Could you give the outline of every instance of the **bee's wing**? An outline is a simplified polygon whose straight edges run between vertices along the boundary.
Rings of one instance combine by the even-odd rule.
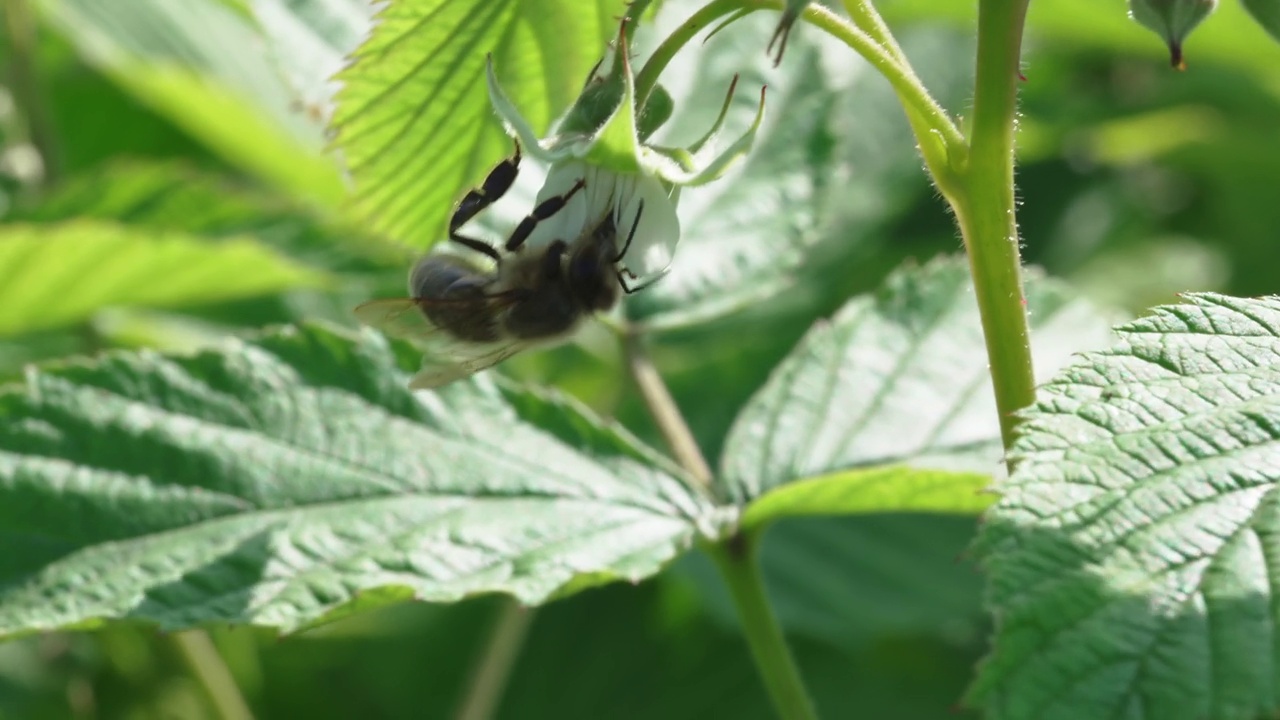
[[[439,327],[430,322],[419,306],[419,301],[413,298],[395,298],[368,301],[359,305],[353,309],[354,316],[362,323],[377,329],[387,335],[403,339],[426,341],[434,335],[443,334]]]
[[[435,388],[461,379],[498,363],[534,345],[534,341],[516,338],[505,338],[490,342],[472,342],[459,339],[429,320],[421,308],[422,299],[398,298],[369,301],[356,307],[353,312],[361,322],[394,337],[416,341],[425,351],[422,368],[411,379],[410,388]],[[492,309],[477,307],[477,315],[490,313]]]

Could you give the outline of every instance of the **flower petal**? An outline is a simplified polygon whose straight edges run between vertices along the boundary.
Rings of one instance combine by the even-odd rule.
[[[597,183],[591,181],[591,168],[581,161],[562,161],[552,165],[544,182],[536,197],[534,207],[555,196],[567,194],[579,180],[588,180],[586,186],[576,193],[563,208],[551,216],[539,222],[526,241],[524,247],[534,250],[544,247],[558,239],[569,242],[581,235],[588,223],[592,197]],[[603,210],[598,217],[603,217]]]
[[[672,262],[680,234],[680,227],[674,204],[667,189],[653,176],[641,174],[630,176],[633,184],[628,190],[627,195],[616,199],[614,220],[618,230],[618,245],[620,249],[631,239],[620,265],[642,281],[654,279],[666,272]]]

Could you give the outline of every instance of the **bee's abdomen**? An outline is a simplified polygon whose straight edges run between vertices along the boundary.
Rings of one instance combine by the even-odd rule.
[[[582,310],[570,295],[559,287],[544,287],[518,302],[506,311],[503,322],[507,332],[514,336],[525,339],[552,338],[565,333],[572,329],[583,316]]]
[[[410,276],[410,290],[420,301],[420,307],[430,321],[459,339],[474,342],[493,342],[502,338],[489,291],[493,278],[462,258],[442,254],[428,256],[417,264]]]

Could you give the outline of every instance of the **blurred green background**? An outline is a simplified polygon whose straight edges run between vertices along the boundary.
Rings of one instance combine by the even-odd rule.
[[[0,35],[0,379],[17,380],[24,364],[117,348],[188,349],[270,324],[320,318],[350,325],[349,307],[370,297],[400,294],[410,255],[366,234],[345,209],[343,180],[324,150],[325,87],[314,79],[359,38],[340,25],[314,46],[293,36],[291,57],[279,57],[277,40],[291,28],[263,14],[307,3],[222,0],[2,0],[4,33]],[[1188,71],[1172,71],[1160,40],[1126,19],[1120,0],[1035,0],[1026,41],[1018,177],[1025,259],[1074,284],[1101,306],[1136,313],[1191,289],[1253,295],[1280,292],[1280,49],[1230,1],[1186,43]],[[852,54],[800,26],[782,68],[771,69],[763,52],[774,19],[761,15],[687,50],[670,72],[678,117],[666,132],[681,140],[705,125],[730,74],[743,72],[743,87],[772,86],[771,118],[756,152],[739,174],[682,199],[685,236],[673,275],[629,308],[636,317],[680,318],[671,308],[700,310],[655,331],[656,358],[712,461],[737,409],[808,326],[903,263],[961,249],[948,214],[925,180],[903,118],[886,85]],[[980,604],[981,577],[963,558],[973,520],[903,516],[785,523],[771,531],[764,551],[770,590],[824,716],[899,719],[965,717],[955,706],[989,632]],[[767,718],[771,714],[727,603],[705,561],[695,555],[648,583],[591,590],[535,612],[498,715],[502,718]],[[247,628],[212,628],[212,637],[258,717],[452,718],[459,695],[503,605],[483,597],[451,608],[408,603],[282,639]],[[200,718],[214,713],[169,640],[146,628],[121,624],[89,632],[24,638],[0,644],[0,718]],[[942,0],[886,0],[878,3],[932,92],[963,118],[973,54],[973,4]],[[605,335],[590,332],[576,345],[513,360],[505,370],[532,381],[555,383],[659,445]],[[697,4],[665,2],[656,25],[669,29]],[[761,289],[734,306],[715,306],[725,287]],[[363,3],[343,0],[328,5],[359,23]],[[640,31],[641,54],[656,33]]]

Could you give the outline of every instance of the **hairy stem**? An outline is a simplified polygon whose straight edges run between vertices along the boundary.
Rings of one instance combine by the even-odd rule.
[[[877,15],[871,22],[877,33],[883,33],[896,51],[882,44],[862,29],[846,21],[820,5],[814,4],[805,9],[803,19],[843,42],[866,60],[890,82],[903,106],[917,140],[920,151],[935,182],[944,195],[949,197],[956,192],[955,167],[963,162],[966,146],[963,136],[942,107],[934,100],[905,59]]]
[[[755,550],[756,537],[738,534],[717,543],[708,543],[703,547],[715,561],[731,593],[756,664],[777,711],[783,720],[811,720],[816,717],[804,685],[767,598]],[[646,353],[639,333],[633,327],[624,334],[624,350],[628,365],[649,411],[677,461],[704,487],[709,487],[712,477],[711,471],[678,407]]]
[[[989,359],[1004,446],[1009,449],[1016,435],[1017,413],[1035,400],[1034,375],[1020,261],[1014,189],[1014,138],[1017,84],[1024,18],[1029,0],[980,0],[976,75],[969,157],[960,193],[952,201],[968,253]]]
[[[949,197],[954,193],[954,167],[963,163],[966,146],[963,136],[944,110],[930,95],[915,73],[890,32],[873,8],[863,0],[848,0],[854,23],[846,21],[820,5],[810,4],[801,15],[803,20],[840,40],[871,63],[891,84],[902,103],[917,139],[922,154],[939,189]],[[783,10],[784,0],[712,0],[697,11],[662,41],[636,76],[637,100],[641,107],[656,83],[660,74],[683,46],[718,19],[732,13],[748,14],[758,10]]]
[[[758,535],[736,535],[725,543],[713,546],[708,551],[728,586],[751,651],[778,715],[784,720],[812,720],[817,717],[782,631],[768,601],[757,555]]]
[[[463,699],[455,716],[456,720],[487,720],[493,717],[500,703],[505,686],[516,661],[529,627],[536,612],[533,608],[522,608],[514,599],[504,599],[496,617],[490,638],[473,670]]]
[[[194,678],[205,692],[213,706],[217,717],[223,720],[252,720],[253,716],[226,664],[206,632],[202,630],[190,630],[176,633],[171,636],[174,647],[186,662]]]
[[[710,489],[712,472],[678,406],[644,348],[640,333],[630,328],[624,334],[624,352],[629,371],[649,412],[676,460],[703,489]]]
[[[744,4],[741,0],[712,0],[693,14],[660,43],[636,75],[635,86],[637,106],[642,108],[656,84],[658,77],[678,52],[695,36],[722,16],[741,9]]]
[[[844,6],[846,11],[853,23],[857,27],[887,50],[891,54],[903,65],[907,65],[907,60],[896,40],[870,0],[844,0]]]

